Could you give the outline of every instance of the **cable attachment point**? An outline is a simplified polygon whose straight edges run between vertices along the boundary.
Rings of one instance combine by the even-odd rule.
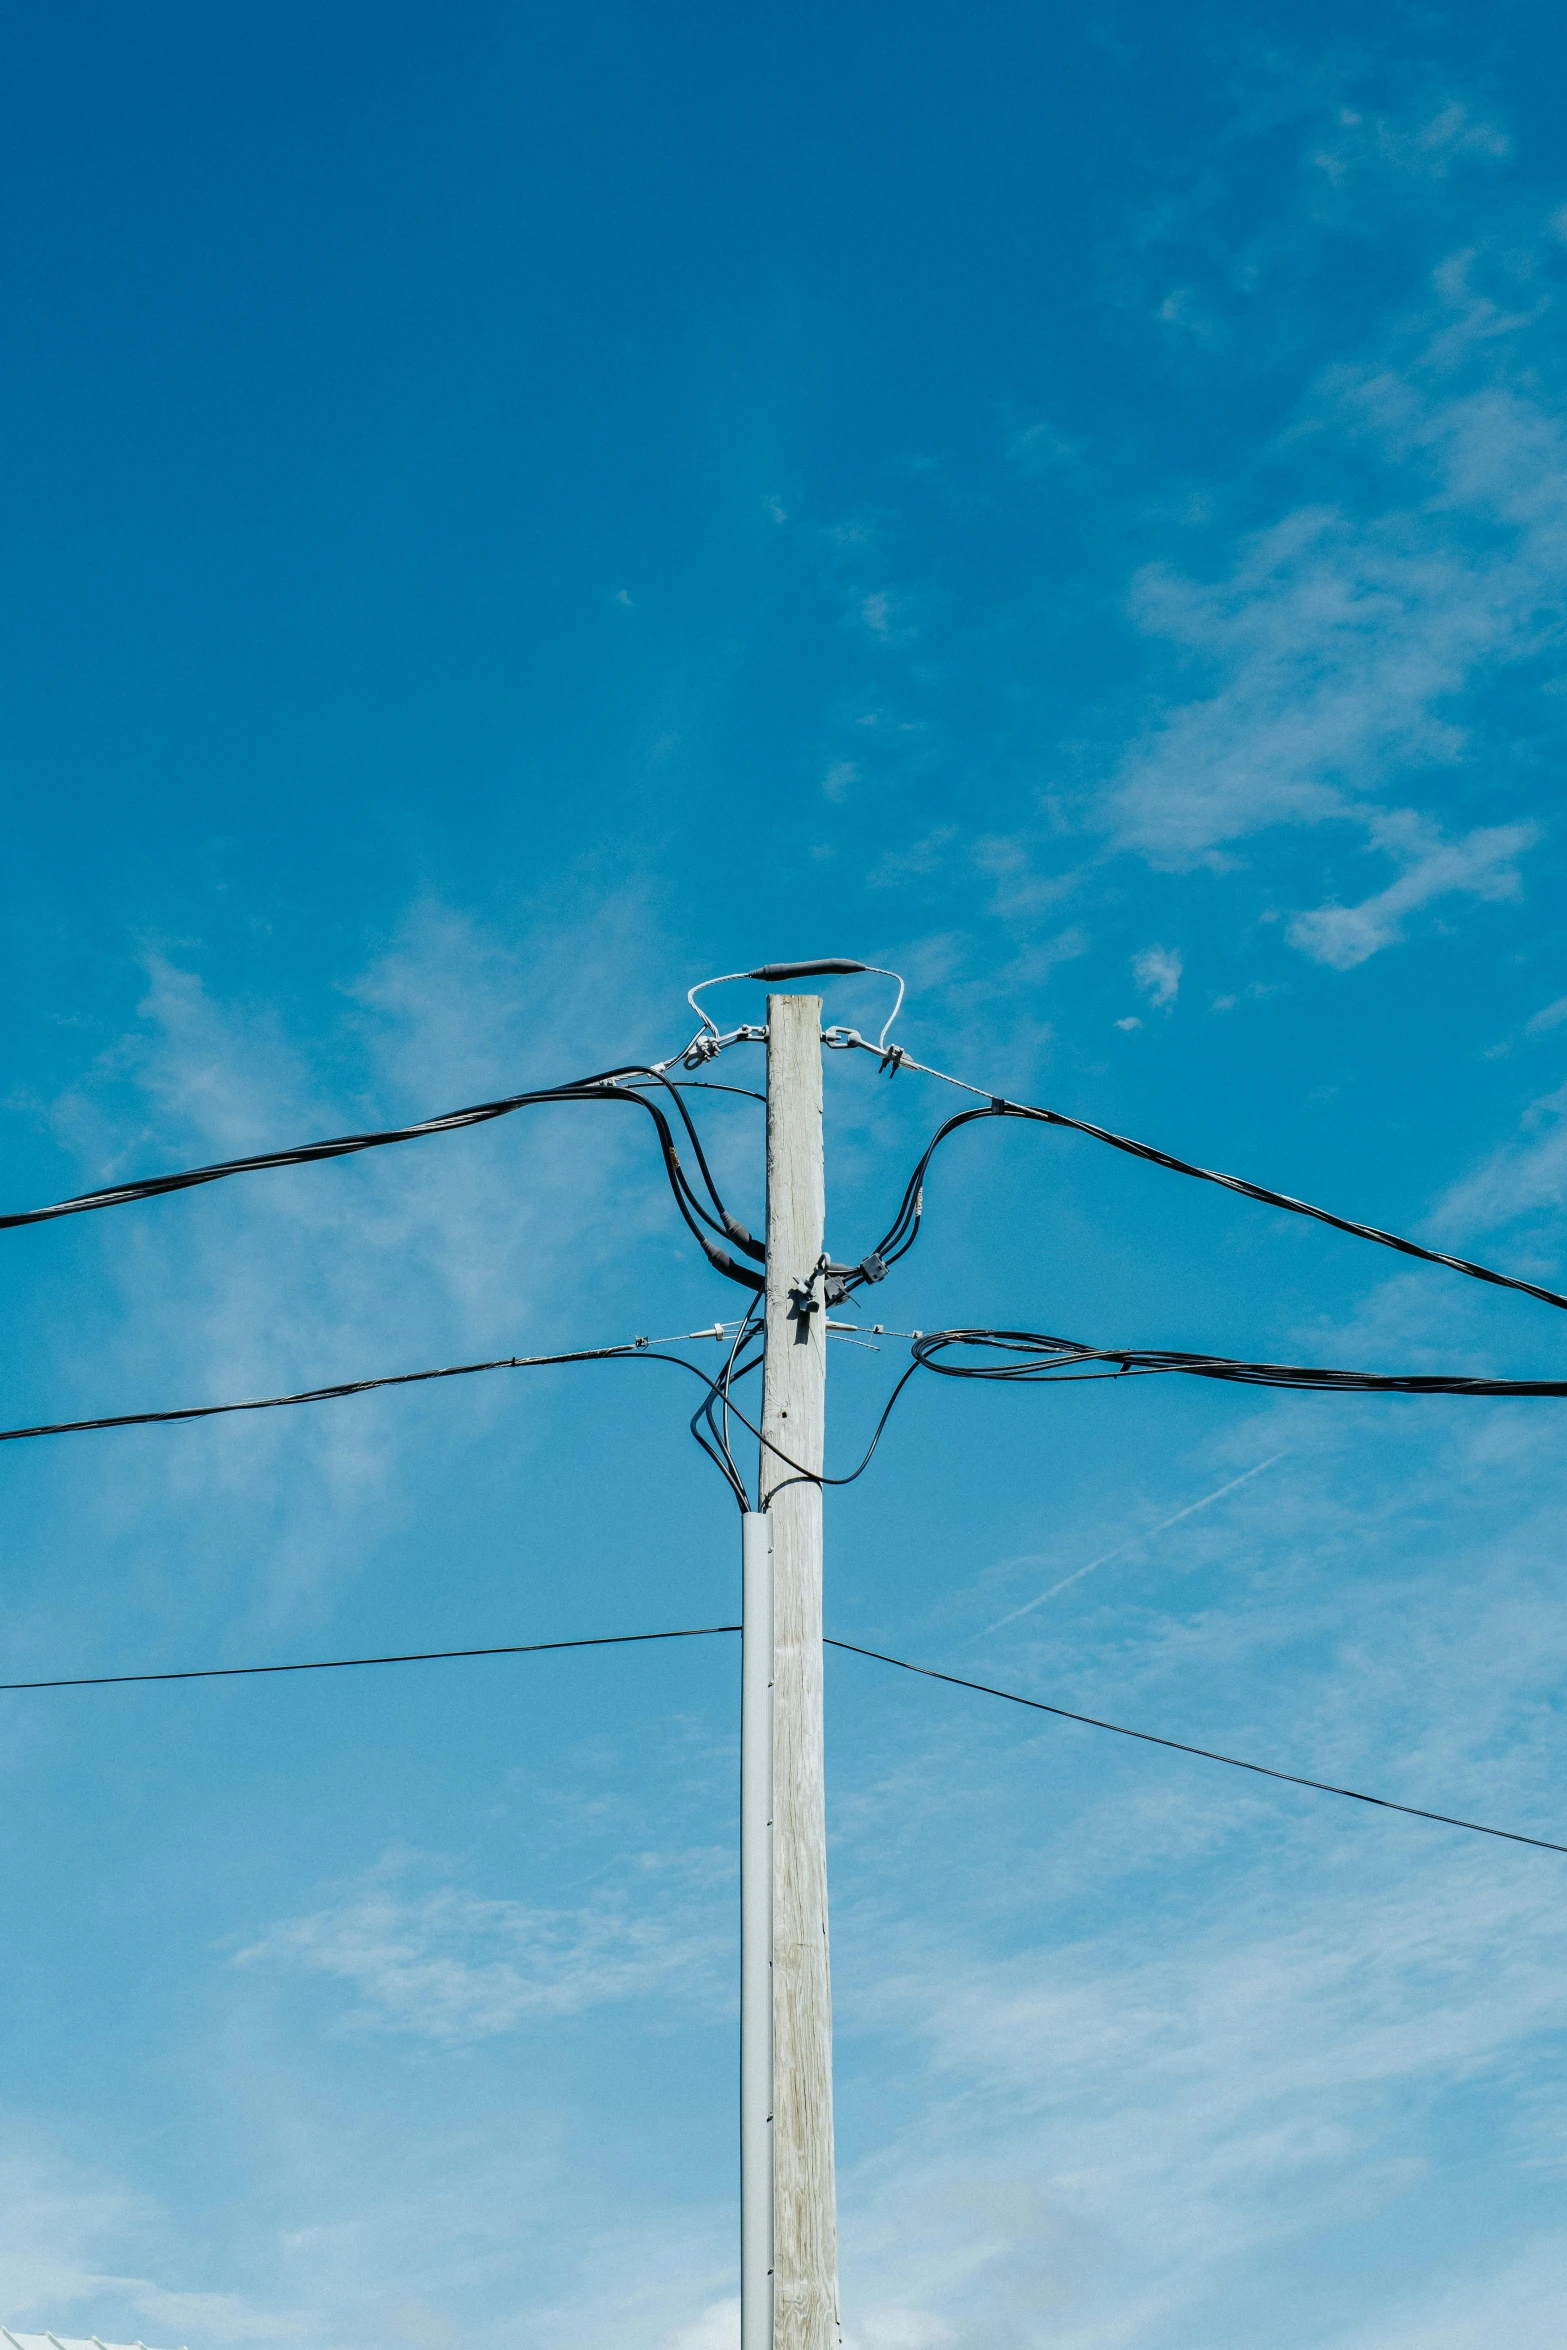
[[[821,1031],[821,1044],[831,1049],[848,1049],[865,1044],[858,1029],[841,1025],[834,1025]]]

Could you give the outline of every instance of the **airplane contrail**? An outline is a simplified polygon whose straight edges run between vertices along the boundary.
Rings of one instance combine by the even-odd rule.
[[[1182,1508],[1164,1520],[1069,1574],[1035,1597],[970,1637],[976,1640],[1019,1619],[1089,1574],[1134,1550],[1164,1531],[1229,1494],[1285,1457],[1282,1451],[1249,1469],[1208,1495]]]

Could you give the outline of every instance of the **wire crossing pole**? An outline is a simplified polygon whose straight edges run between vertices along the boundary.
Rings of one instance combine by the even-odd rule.
[[[772,1991],[773,1870],[774,1620],[772,1528],[767,1514],[747,1512],[742,1521],[741,1940],[741,2350],[774,2350],[773,1996]]]
[[[774,2325],[777,2350],[835,2350],[839,2340],[824,1783],[821,1471],[824,1453],[826,1309],[814,1276],[823,1252],[825,1214],[819,997],[774,995],[768,997],[767,1268],[761,1499],[772,1520],[774,1585],[774,1760],[773,1999]]]

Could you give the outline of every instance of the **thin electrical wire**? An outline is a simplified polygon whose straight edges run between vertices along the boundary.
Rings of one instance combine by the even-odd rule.
[[[478,1362],[339,1383],[266,1398],[109,1416],[0,1430],[0,1443],[34,1438],[146,1425],[174,1424],[243,1412],[261,1411],[347,1398],[376,1390],[473,1375],[491,1371],[615,1360],[641,1360],[673,1364],[690,1372],[711,1390],[717,1383],[697,1365],[660,1349],[676,1340],[636,1340],[600,1348],[575,1350],[527,1357],[496,1358]],[[716,1334],[705,1331],[685,1334],[692,1339]],[[720,1324],[714,1330],[728,1335]]]
[[[921,1063],[896,1047],[880,1054],[883,1067],[893,1072],[907,1067],[987,1100],[988,1109],[963,1114],[946,1123],[928,1148],[922,1168],[939,1141],[958,1126],[986,1116],[1007,1117],[1051,1125],[1087,1135],[1122,1152],[1190,1178],[1212,1183],[1262,1204],[1312,1219],[1344,1233],[1495,1286],[1522,1293],[1559,1309],[1567,1310],[1567,1295],[1470,1260],[1435,1250],[1373,1225],[1349,1219],[1299,1199],[1223,1172],[1209,1169],[1094,1124],[1045,1107],[1022,1104]],[[841,1042],[873,1053],[879,1049],[850,1031]]]
[[[0,1683],[0,1693],[208,1680],[533,1654],[740,1633],[741,1625],[722,1625],[532,1643],[214,1668],[61,1678]]]
[[[766,1094],[757,1090],[728,1084],[723,1082],[694,1079],[671,1080],[666,1077],[663,1081],[676,1091],[697,1090],[710,1090],[735,1095],[755,1101],[765,1106],[767,1099]]]
[[[702,1024],[689,1044],[669,1059],[691,1065],[689,1055],[706,1060],[738,1041],[765,1041],[766,1029],[747,1025],[724,1034],[696,998],[713,987],[745,980],[768,983],[810,976],[885,976],[894,979],[897,990],[893,1006],[882,1026],[874,1051],[886,1052],[888,1034],[897,1020],[907,989],[902,975],[885,967],[866,965],[847,958],[825,958],[813,964],[762,966],[750,970],[717,975],[696,984],[688,992],[688,1003]],[[825,1041],[835,1045],[850,1038],[861,1042],[857,1029],[826,1031]]]
[[[893,1410],[905,1388],[918,1370],[925,1366],[916,1358],[898,1379],[878,1419],[870,1439],[857,1466],[848,1474],[832,1476],[810,1470],[787,1454],[740,1411],[738,1406],[732,1406],[736,1416],[767,1450],[795,1474],[783,1482],[804,1481],[827,1487],[845,1486],[856,1481],[868,1468]]]
[[[758,1299],[752,1305],[737,1332],[722,1377],[721,1421],[715,1430],[723,1453],[747,1497],[749,1508],[749,1491],[743,1474],[735,1463],[730,1438],[730,1395],[736,1377],[746,1375],[736,1370],[737,1361],[743,1350],[748,1335],[756,1325],[762,1301]],[[712,1415],[715,1396],[710,1395],[704,1409],[710,1427],[714,1426]]]
[[[728,1624],[561,1640],[222,1667],[197,1668],[108,1675],[68,1676],[0,1683],[0,1694],[177,1683],[541,1654],[740,1634],[742,1625]],[[1307,1789],[1539,1849],[1567,1853],[1567,1845],[1346,1788],[1087,1715],[825,1635],[822,1644],[926,1678],[998,1698],[1062,1719]]]
[[[734,1458],[728,1439],[727,1420],[721,1425],[713,1415],[721,1395],[726,1403],[734,1375],[734,1348],[723,1372],[709,1384],[707,1393],[692,1415],[688,1424],[690,1433],[700,1449],[713,1461],[727,1481],[742,1513],[749,1513],[751,1506],[747,1483]]]
[[[1399,1802],[1108,1721],[945,1672],[825,1635],[824,1644],[919,1676],[997,1698],[1065,1720],[1300,1787],[1471,1832],[1558,1853],[1567,1853],[1567,1844]]]

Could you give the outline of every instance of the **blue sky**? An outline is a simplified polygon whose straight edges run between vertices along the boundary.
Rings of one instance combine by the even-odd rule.
[[[1152,9],[179,7],[13,14],[0,36],[5,876],[4,1205],[478,1099],[683,1043],[691,981],[773,956],[853,954],[908,974],[904,1042],[938,1066],[1557,1285],[1567,1278],[1567,976],[1561,927],[1567,215],[1559,16],[1540,7]],[[549,2350],[731,2350],[736,2340],[736,1649],[731,1641],[363,1674],[7,1698],[0,2322],[210,2350],[506,2342]],[[827,1668],[843,2301],[850,2350],[1544,2350],[1560,2341],[1564,1863],[1138,1749],[834,1653]],[[867,1477],[828,1506],[828,1623],[837,1634],[1187,1740],[1548,1836],[1567,1835],[1558,1407],[1255,1394],[1154,1381],[1040,1394],[917,1380]],[[739,1586],[733,1506],[688,1441],[675,1374],[617,1365],[428,1388],[265,1419],[5,1448],[4,1679],[551,1638],[731,1620]],[[731,1307],[677,1224],[642,1137],[565,1107],[429,1144],[6,1235],[6,1423],[230,1397],[462,1358],[692,1329]],[[1292,1360],[1553,1376],[1551,1314],[1032,1127],[962,1134],[932,1171],[922,1241],[874,1303],[896,1328],[985,1323]],[[830,1242],[858,1256],[954,1095],[847,1054],[828,1065]],[[903,1355],[834,1355],[830,1444],[852,1458]],[[741,1215],[761,1214],[757,1108],[714,1101],[712,1150]],[[835,983],[828,1017],[871,1025],[884,982]]]

